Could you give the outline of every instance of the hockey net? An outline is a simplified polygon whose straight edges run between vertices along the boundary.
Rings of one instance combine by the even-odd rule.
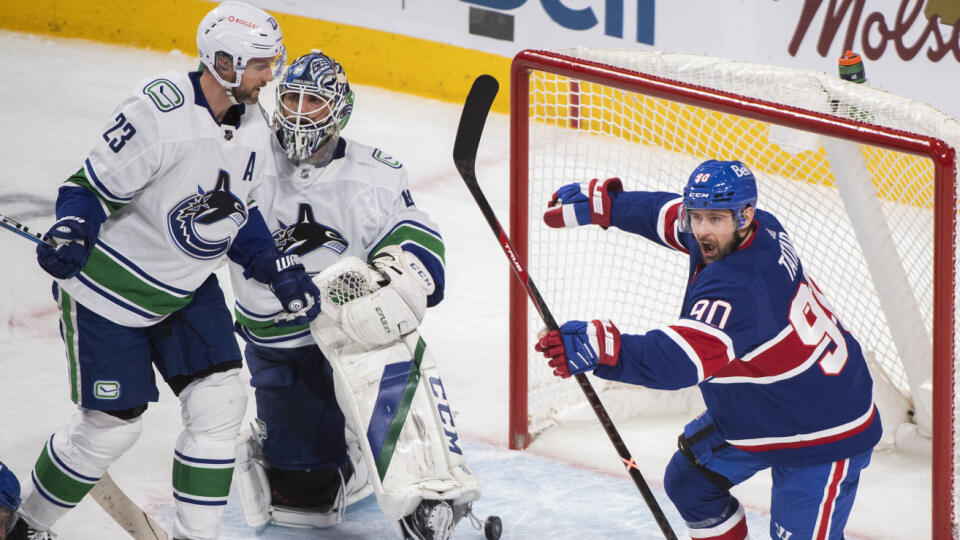
[[[955,504],[955,472],[956,424],[954,367],[960,357],[957,281],[957,151],[960,147],[960,123],[930,106],[820,73],[728,61],[696,55],[582,48],[555,52],[523,51],[514,59],[511,86],[511,238],[556,320],[610,318],[622,331],[636,333],[673,322],[679,314],[687,271],[685,256],[613,228],[548,229],[540,218],[555,189],[569,182],[620,176],[626,189],[680,192],[694,166],[707,159],[742,160],[758,176],[759,207],[774,212],[789,231],[806,270],[823,289],[845,325],[862,343],[874,376],[888,445],[901,423],[933,440],[934,530],[951,531]],[[541,431],[590,412],[577,385],[554,378],[532,347],[543,324],[519,285],[511,281],[511,448],[523,448]],[[612,418],[703,408],[696,388],[669,394],[592,379]]]

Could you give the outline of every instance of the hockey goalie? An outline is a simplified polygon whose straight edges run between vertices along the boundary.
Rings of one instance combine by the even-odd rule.
[[[354,474],[348,479],[341,479],[336,507],[319,521],[293,516],[290,508],[271,508],[263,509],[270,493],[265,467],[254,438],[244,442],[252,464],[241,479],[241,492],[262,493],[261,509],[244,507],[249,521],[264,522],[264,517],[280,525],[328,527],[340,522],[345,507],[373,492],[383,513],[395,523],[401,538],[450,538],[457,523],[466,516],[476,523],[471,504],[480,497],[480,484],[465,461],[447,394],[434,358],[416,328],[420,321],[390,285],[391,273],[424,272],[415,262],[405,266],[403,250],[392,249],[376,258],[370,265],[355,257],[346,257],[314,278],[321,294],[322,314],[310,324],[310,332],[333,369],[337,401],[346,419],[348,449]]]
[[[332,527],[341,522],[346,506],[372,493],[403,539],[445,539],[451,536],[457,523],[465,517],[478,526],[470,505],[480,497],[480,485],[465,461],[446,390],[432,355],[417,331],[428,306],[436,305],[443,297],[444,245],[435,225],[413,202],[404,165],[384,152],[339,136],[353,109],[354,98],[341,65],[317,50],[295,59],[277,85],[272,161],[276,166],[273,178],[269,174],[256,199],[286,267],[302,266],[313,276],[314,296],[303,298],[302,312],[284,318],[275,297],[245,266],[234,261],[259,257],[254,253],[232,256],[231,276],[237,301],[235,312],[256,397],[257,421],[248,437],[241,436],[236,467],[244,513],[250,526]],[[299,315],[309,312],[319,302],[321,314],[307,325]],[[284,271],[278,268],[264,266],[264,273]]]

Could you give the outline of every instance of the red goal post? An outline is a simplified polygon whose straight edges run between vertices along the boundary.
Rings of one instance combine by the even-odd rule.
[[[638,332],[671,322],[679,313],[686,261],[649,248],[619,231],[588,228],[549,231],[539,218],[552,191],[566,183],[619,175],[627,188],[679,192],[693,166],[706,158],[744,160],[758,178],[761,208],[773,210],[794,238],[805,267],[825,290],[845,324],[864,345],[872,371],[918,421],[920,431],[932,431],[934,538],[951,538],[955,529],[957,444],[956,367],[960,354],[957,282],[958,211],[957,150],[960,146],[960,123],[930,106],[820,73],[742,63],[696,55],[580,48],[558,52],[525,50],[514,58],[511,75],[511,171],[510,238],[559,323],[572,318],[611,318],[624,331]],[[555,381],[532,347],[541,325],[522,287],[510,278],[510,447],[523,448],[581,402],[574,384]],[[610,384],[597,388],[605,404],[642,390]],[[614,418],[629,416],[635,403],[614,404]]]

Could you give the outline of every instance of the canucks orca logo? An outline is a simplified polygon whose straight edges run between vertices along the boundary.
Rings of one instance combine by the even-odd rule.
[[[273,233],[276,246],[285,254],[296,254],[301,257],[320,248],[326,248],[342,255],[348,245],[347,240],[337,231],[316,222],[312,208],[309,204],[304,203],[299,206],[297,222],[288,226],[278,219],[281,229]]]
[[[206,192],[198,185],[198,193],[185,198],[170,211],[167,218],[169,233],[175,244],[186,254],[197,259],[206,260],[218,258],[229,248],[232,239],[247,218],[247,210],[243,202],[230,191],[230,175],[226,170],[220,170],[215,188]]]

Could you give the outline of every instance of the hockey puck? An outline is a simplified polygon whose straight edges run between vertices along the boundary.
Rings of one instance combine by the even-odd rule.
[[[497,516],[489,516],[486,520],[484,527],[485,538],[488,540],[497,540],[501,537],[502,531],[502,520]]]

